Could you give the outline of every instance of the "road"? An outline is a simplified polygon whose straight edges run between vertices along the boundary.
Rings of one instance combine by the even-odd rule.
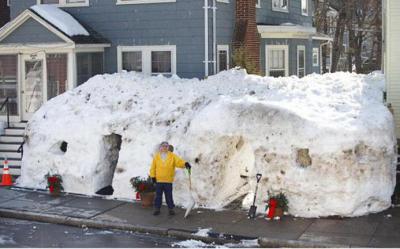
[[[0,247],[80,247],[84,248],[93,247],[114,247],[118,248],[125,247],[171,247],[176,240],[172,238],[155,236],[155,235],[142,234],[113,230],[101,230],[86,228],[81,228],[52,224],[4,218],[0,218]]]

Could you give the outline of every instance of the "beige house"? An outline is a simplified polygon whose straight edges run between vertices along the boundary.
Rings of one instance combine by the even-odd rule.
[[[384,68],[386,80],[387,103],[392,106],[396,123],[396,133],[398,138],[400,138],[400,45],[400,0],[383,0],[384,40]]]

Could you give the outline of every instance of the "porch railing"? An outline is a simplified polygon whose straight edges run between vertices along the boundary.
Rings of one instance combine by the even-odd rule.
[[[0,111],[2,111],[4,107],[6,108],[7,120],[7,128],[10,128],[10,112],[9,103],[10,105],[9,97],[7,97],[2,104],[0,108]]]
[[[23,147],[25,143],[25,139],[20,145],[20,146],[17,151],[19,153],[21,153],[21,160],[23,157]]]

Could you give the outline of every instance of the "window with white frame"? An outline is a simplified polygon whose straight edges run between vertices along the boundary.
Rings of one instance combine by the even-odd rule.
[[[289,0],[272,0],[272,10],[275,11],[288,12],[289,10]]]
[[[278,77],[283,77],[288,76],[288,70],[289,66],[288,59],[288,45],[267,45],[266,48],[266,74],[267,76]]]
[[[131,4],[144,4],[159,3],[163,3],[176,2],[176,0],[117,0],[116,4],[118,5]]]
[[[219,72],[224,71],[229,69],[229,46],[227,45],[218,45],[217,50],[218,55],[217,60],[217,71]]]
[[[89,0],[37,0],[37,4],[55,4],[61,6],[76,7],[85,6],[89,6]]]
[[[305,46],[297,46],[297,74],[299,78],[301,78],[305,76],[306,61]]]
[[[176,74],[176,46],[166,45],[160,46],[122,46],[118,47],[118,71],[131,71],[142,72],[149,75],[159,75],[157,74],[169,75]]]
[[[308,0],[301,0],[301,11],[302,15],[308,16]]]
[[[313,48],[313,52],[312,57],[313,65],[314,67],[318,67],[319,65],[319,48]]]

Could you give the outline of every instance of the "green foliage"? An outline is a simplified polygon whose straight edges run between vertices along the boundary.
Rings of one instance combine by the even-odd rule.
[[[130,179],[130,182],[133,188],[137,190],[136,191],[140,193],[144,193],[155,192],[155,186],[153,183],[151,178],[149,176],[147,179],[139,177],[134,177]]]
[[[246,50],[243,46],[242,46],[234,50],[233,57],[233,63],[235,67],[239,67],[246,70],[248,74],[260,74],[259,69],[258,71],[257,66],[248,59],[248,54]]]

